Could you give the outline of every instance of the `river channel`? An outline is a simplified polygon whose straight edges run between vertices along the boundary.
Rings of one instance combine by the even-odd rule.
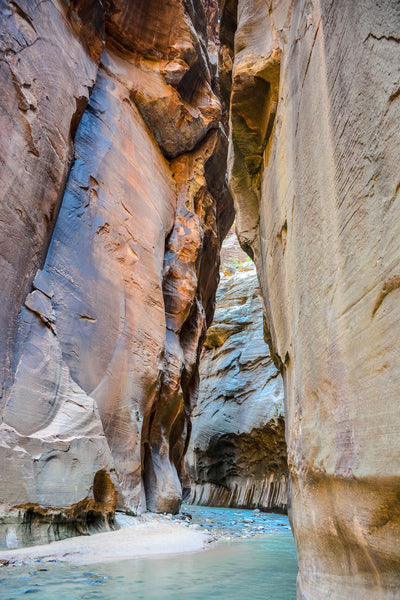
[[[157,558],[142,558],[80,566],[63,563],[37,563],[33,565],[17,567],[3,567],[0,571],[0,599],[5,600],[23,600],[31,595],[40,600],[295,600],[297,565],[295,544],[286,516],[263,513],[247,510],[210,508],[184,505],[181,511],[187,514],[186,521],[214,534],[219,539],[205,551]]]

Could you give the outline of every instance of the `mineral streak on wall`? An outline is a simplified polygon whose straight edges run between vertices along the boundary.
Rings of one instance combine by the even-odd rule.
[[[212,0],[201,2],[138,0],[54,0],[42,2],[0,0],[0,73],[2,94],[0,104],[0,314],[2,337],[0,341],[1,396],[0,453],[1,466],[0,513],[7,521],[38,518],[84,524],[95,520],[111,521],[116,508],[136,512],[147,508],[158,511],[177,511],[181,497],[180,471],[190,428],[189,416],[197,396],[199,350],[213,314],[218,275],[220,243],[233,221],[232,202],[225,182],[227,139],[220,125],[221,111],[216,75],[217,53],[217,4]]]
[[[283,407],[283,386],[281,377],[269,354],[269,349],[263,338],[263,312],[255,266],[246,262],[240,266],[228,268],[224,264],[213,322],[207,333],[200,361],[200,383],[198,404],[192,418],[192,435],[185,461],[187,472],[191,480],[191,492],[190,501],[195,504],[252,508],[259,508],[264,510],[285,511],[287,506],[288,478]],[[224,246],[221,257],[224,262]]]
[[[284,378],[288,462],[292,483],[290,514],[299,555],[298,598],[310,600],[342,599],[385,600],[400,598],[400,355],[398,345],[400,334],[400,180],[400,5],[397,0],[351,2],[347,0],[229,0],[220,2],[221,14],[220,76],[224,97],[230,100],[231,139],[229,155],[229,177],[237,211],[237,224],[242,245],[255,259],[267,312],[267,338],[275,361]]]

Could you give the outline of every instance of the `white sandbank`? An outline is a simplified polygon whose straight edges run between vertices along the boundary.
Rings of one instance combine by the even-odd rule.
[[[81,536],[54,542],[48,544],[10,550],[0,551],[0,561],[8,561],[12,564],[21,564],[30,563],[39,559],[43,561],[65,561],[83,564],[126,559],[140,557],[182,553],[202,550],[215,539],[209,534],[202,532],[194,526],[175,521],[165,516],[150,514],[146,514],[139,517],[125,517],[117,519],[120,529],[87,536]]]

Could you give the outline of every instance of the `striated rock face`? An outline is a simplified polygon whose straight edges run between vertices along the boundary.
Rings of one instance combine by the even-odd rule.
[[[205,332],[212,319],[218,275],[220,243],[233,221],[233,208],[225,180],[227,140],[220,126],[221,110],[215,78],[215,61],[208,58],[208,47],[216,46],[216,2],[143,2],[139,0],[114,0],[105,4],[99,0],[53,0],[34,7],[28,0],[11,2],[0,2],[2,88],[0,142],[1,161],[0,276],[2,338],[0,348],[2,375],[0,442],[1,479],[0,494],[1,515],[9,520],[21,518],[82,522],[103,519],[110,521],[116,508],[134,512],[144,510],[177,511],[181,497],[180,471],[190,429],[189,416],[196,399],[198,358]]]
[[[263,339],[263,318],[262,305],[255,267],[246,264],[235,272],[221,277],[217,303],[213,322],[207,333],[200,364],[200,384],[198,404],[192,419],[192,435],[185,463],[187,472],[191,480],[191,502],[204,505],[261,508],[267,510],[285,510],[287,502],[288,475],[286,455],[285,430],[283,410],[283,386],[280,374],[270,358],[268,346]]]
[[[37,6],[27,0],[12,2],[0,0],[0,51],[1,55],[0,76],[2,95],[0,106],[1,157],[0,166],[1,193],[0,212],[0,304],[0,328],[2,332],[0,343],[0,372],[3,392],[9,386],[18,357],[14,354],[16,335],[16,318],[32,283],[36,271],[42,263],[47,249],[73,156],[72,141],[95,81],[98,63],[104,42],[104,15],[99,2],[40,2]],[[77,25],[81,11],[85,13],[85,23],[80,29]],[[60,51],[60,40],[63,46],[67,51]]]
[[[400,587],[400,475],[399,412],[400,368],[398,345],[400,331],[399,274],[400,234],[399,164],[400,8],[397,1],[351,3],[341,0],[263,2],[255,0],[222,3],[221,65],[225,96],[231,91],[230,183],[237,207],[237,222],[242,245],[255,257],[267,314],[268,337],[275,362],[283,374],[287,424],[288,462],[292,480],[291,517],[299,555],[298,597],[307,600],[355,598],[364,599],[397,599]]]

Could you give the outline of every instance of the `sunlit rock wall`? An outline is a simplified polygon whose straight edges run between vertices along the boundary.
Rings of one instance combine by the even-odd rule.
[[[280,368],[284,379],[289,469],[292,481],[291,518],[299,556],[298,598],[309,600],[334,599],[390,600],[400,596],[400,404],[400,355],[397,347],[400,335],[399,268],[400,246],[399,146],[400,93],[400,6],[396,0],[350,2],[346,0],[284,1],[241,0],[221,3],[221,77],[225,97],[231,96],[230,184],[237,206],[237,223],[242,244],[255,258],[267,312],[268,338],[276,365]]]
[[[1,34],[0,165],[0,254],[1,340],[0,511],[7,520],[41,518],[61,522],[110,521],[116,508],[134,512],[144,510],[177,511],[181,498],[180,473],[188,439],[189,419],[197,394],[199,353],[207,326],[212,320],[218,276],[220,244],[233,219],[232,205],[225,181],[227,140],[220,125],[221,111],[216,78],[217,17],[216,2],[163,2],[132,0],[53,0],[37,4],[26,0],[0,1]]]
[[[185,461],[187,472],[191,480],[191,502],[196,504],[253,508],[286,511],[288,489],[282,379],[269,354],[269,349],[263,338],[263,318],[262,305],[255,267],[245,262],[241,267],[233,267],[232,272],[222,275],[213,323],[208,331],[201,356],[199,399],[192,421],[192,435]]]

